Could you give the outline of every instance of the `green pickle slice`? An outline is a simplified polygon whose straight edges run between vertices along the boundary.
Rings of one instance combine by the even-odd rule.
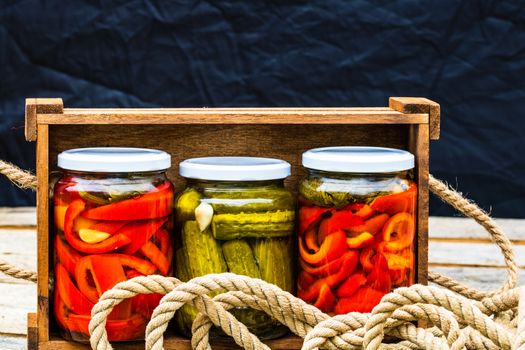
[[[282,238],[256,239],[253,244],[253,252],[259,268],[261,279],[276,285],[285,291],[292,292],[293,286],[292,265],[292,242],[291,237],[284,237]]]
[[[219,214],[213,216],[212,225],[213,235],[216,239],[227,240],[246,237],[263,238],[288,236],[293,232],[295,217],[294,211],[290,210],[261,213]]]

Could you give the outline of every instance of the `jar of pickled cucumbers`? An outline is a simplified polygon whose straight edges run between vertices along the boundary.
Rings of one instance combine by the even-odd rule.
[[[176,277],[184,281],[206,274],[228,272],[262,279],[283,289],[291,292],[293,288],[293,243],[292,239],[295,223],[295,205],[294,196],[284,186],[284,180],[290,173],[290,164],[281,160],[266,158],[238,157],[208,157],[185,160],[179,166],[180,175],[187,179],[187,188],[176,198],[176,242],[175,263]],[[232,313],[253,332],[264,339],[274,338],[286,333],[286,329],[263,312],[250,309],[235,309]],[[197,312],[189,306],[184,306],[176,315],[176,325],[180,333],[187,336],[191,335],[191,326]]]
[[[63,336],[67,339],[83,342],[89,341],[88,327],[91,309],[103,293],[118,283],[137,276],[156,274],[172,276],[173,247],[171,238],[173,202],[173,186],[164,173],[170,166],[170,156],[163,151],[135,148],[84,148],[65,151],[58,155],[58,165],[64,172],[54,188],[54,316]],[[116,306],[110,314],[106,326],[110,342],[144,339],[145,328],[153,310],[158,304],[162,295],[149,294],[127,299]]]
[[[303,154],[303,165],[308,171],[308,177],[299,185],[299,219],[298,236],[299,258],[298,296],[307,302],[330,314],[339,314],[351,312],[370,312],[383,296],[394,288],[413,284],[415,276],[415,256],[416,208],[417,188],[411,177],[415,157],[407,151],[387,148],[369,147],[329,147],[309,150]]]

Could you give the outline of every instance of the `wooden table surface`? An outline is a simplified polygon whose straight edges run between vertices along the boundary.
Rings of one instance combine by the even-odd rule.
[[[455,217],[430,217],[429,268],[445,274],[476,288],[487,290],[496,289],[501,283],[505,275],[503,258],[498,249],[490,240],[487,233],[471,219]],[[32,283],[8,277],[0,273],[0,350],[26,349],[26,313],[35,311],[36,299],[36,286]],[[0,259],[36,271],[36,219],[35,208],[0,208]],[[496,220],[514,243],[517,260],[522,272],[525,267],[525,220],[511,219],[498,219]]]

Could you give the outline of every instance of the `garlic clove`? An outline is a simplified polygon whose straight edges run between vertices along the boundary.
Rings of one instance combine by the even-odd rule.
[[[213,216],[214,213],[213,208],[210,204],[202,202],[195,209],[195,218],[201,232],[205,230],[208,227],[212,220]]]

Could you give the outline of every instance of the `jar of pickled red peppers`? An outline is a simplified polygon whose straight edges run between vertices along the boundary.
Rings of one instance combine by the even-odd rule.
[[[303,154],[303,165],[308,171],[308,177],[299,184],[299,218],[298,237],[299,257],[298,296],[329,314],[341,314],[351,312],[370,312],[383,296],[394,288],[413,284],[415,277],[415,263],[416,209],[417,187],[411,177],[415,157],[407,151],[387,148],[369,147],[330,147],[309,150]]]
[[[170,155],[158,150],[134,148],[85,148],[65,151],[58,155],[58,165],[64,172],[54,188],[54,316],[62,334],[66,339],[83,342],[89,341],[88,327],[91,309],[103,293],[118,283],[137,276],[156,274],[171,276],[173,251],[171,235],[173,202],[173,186],[164,173],[171,165]],[[147,294],[125,300],[115,307],[109,316],[106,327],[110,341],[123,341],[143,339],[147,322],[162,296],[158,294]]]

